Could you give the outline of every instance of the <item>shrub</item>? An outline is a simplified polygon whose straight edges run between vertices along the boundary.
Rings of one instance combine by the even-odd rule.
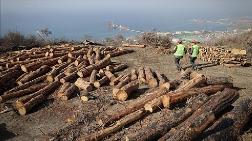
[[[158,35],[157,33],[153,32],[147,32],[149,33],[144,33],[139,36],[138,39],[139,44],[144,44],[149,45],[155,47],[159,46],[166,47],[170,48],[171,46],[172,45],[170,36],[166,35]]]

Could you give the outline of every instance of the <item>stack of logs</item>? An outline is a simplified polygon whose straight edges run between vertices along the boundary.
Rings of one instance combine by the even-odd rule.
[[[52,47],[48,46],[43,48],[34,48],[30,50],[25,50],[21,51],[17,54],[4,59],[1,63],[0,80],[0,103],[10,100],[15,98],[15,107],[20,114],[23,115],[27,114],[31,109],[46,100],[48,96],[54,93],[57,93],[57,98],[63,100],[67,100],[72,96],[81,90],[92,91],[94,87],[98,88],[115,78],[113,73],[122,70],[128,66],[125,64],[118,64],[111,62],[111,57],[122,55],[133,51],[119,48],[115,48],[91,46],[61,46]]]
[[[201,47],[200,52],[199,58],[203,60],[204,61],[208,62],[215,63],[229,67],[244,66],[250,66],[251,64],[251,62],[247,61],[246,53],[241,54],[237,54],[232,51],[233,50],[228,50],[224,48],[218,47],[207,46],[205,47]]]
[[[232,105],[239,97],[239,93],[233,87],[233,83],[230,78],[222,77],[206,77],[203,75],[188,69],[182,72],[178,78],[172,81],[163,78],[164,80],[158,78],[160,77],[159,73],[154,75],[149,75],[150,71],[154,72],[148,68],[144,68],[140,67],[137,71],[133,70],[131,73],[128,84],[133,83],[143,83],[160,88],[158,88],[135,99],[116,104],[111,107],[97,116],[97,123],[101,127],[94,132],[81,135],[77,140],[83,141],[100,140],[106,138],[109,140],[132,140],[136,141],[157,140],[163,141],[164,140],[178,141],[201,140],[236,140],[242,132],[242,130],[249,120],[252,112],[252,100],[250,99],[240,100],[232,110],[228,111]],[[141,125],[149,116],[148,124],[144,124],[140,130],[136,130],[133,128],[140,125],[135,122],[139,121]],[[124,132],[118,138],[116,136],[117,132]],[[119,131],[125,127],[127,125],[127,130]],[[220,130],[220,126],[229,127]],[[122,89],[124,90],[129,87],[125,85]],[[168,87],[161,87],[163,83]],[[162,109],[160,108],[167,108],[172,110]],[[151,118],[152,115],[156,118]]]

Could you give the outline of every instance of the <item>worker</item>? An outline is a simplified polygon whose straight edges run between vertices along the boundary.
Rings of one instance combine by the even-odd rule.
[[[199,51],[200,47],[196,44],[199,43],[195,40],[193,40],[191,41],[192,45],[191,49],[189,53],[190,53],[190,64],[191,64],[193,69],[196,70],[197,68],[197,64],[196,66],[195,62],[199,54]]]
[[[182,59],[186,52],[186,48],[185,47],[182,43],[182,40],[178,40],[177,44],[178,43],[175,47],[174,50],[175,54],[174,52],[175,59],[175,63],[178,71],[181,71],[182,68],[180,64],[180,60]]]

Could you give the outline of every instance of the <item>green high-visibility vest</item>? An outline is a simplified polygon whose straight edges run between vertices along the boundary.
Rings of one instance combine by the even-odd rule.
[[[185,53],[185,46],[181,44],[178,44],[176,47],[176,52],[173,54],[177,57],[183,57]]]
[[[193,45],[192,48],[192,53],[191,57],[197,57],[199,53],[199,46],[197,45]]]

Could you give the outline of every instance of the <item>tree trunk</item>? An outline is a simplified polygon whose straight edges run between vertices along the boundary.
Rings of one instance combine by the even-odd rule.
[[[64,93],[71,85],[71,83],[67,82],[63,84],[62,84],[58,92],[57,97],[59,98],[63,97],[61,96],[65,94]]]
[[[43,65],[53,66],[54,65],[58,63],[58,59],[60,58],[55,58],[51,59],[38,61],[24,65],[21,66],[21,68],[24,72],[28,72],[33,71],[39,68]]]
[[[0,103],[3,102],[7,101],[8,100],[13,98],[17,98],[28,94],[33,93],[43,88],[48,84],[46,83],[39,83],[41,84],[36,84],[29,87],[25,89],[19,90],[14,92],[8,93],[6,93],[0,96]]]
[[[109,78],[106,76],[105,76],[99,80],[97,80],[94,84],[95,87],[98,88],[99,88],[103,85],[104,85],[109,82]]]
[[[232,78],[230,77],[207,77],[207,85],[227,85],[232,86],[233,82]]]
[[[50,94],[54,91],[60,86],[60,82],[56,81],[52,83],[40,90],[30,95],[24,99],[22,99],[22,98],[17,101],[16,102],[16,107],[20,115],[24,115],[28,112],[35,106],[39,104],[45,100],[49,94]]]
[[[90,65],[88,66],[84,68],[83,68],[77,72],[78,76],[82,78],[85,77],[89,76],[92,72],[95,68],[96,70],[96,66],[94,65]]]
[[[124,116],[129,114],[141,108],[148,102],[151,100],[156,99],[154,98],[159,97],[169,92],[167,91],[169,90],[156,90],[158,91],[151,92],[132,101],[129,101],[125,102],[124,106],[120,108],[117,108],[121,106],[120,104],[113,105],[113,107],[112,107],[106,111],[105,111],[98,116],[97,119],[99,125],[101,125],[105,126],[112,123],[117,120],[123,117]]]
[[[112,81],[116,78],[113,73],[112,73],[109,71],[105,71],[105,75],[109,78],[110,81]]]
[[[207,94],[208,95],[216,93],[219,91],[221,91],[225,89],[225,86],[223,85],[210,85],[205,87],[199,88],[194,88],[190,90],[180,91],[176,93],[172,93],[168,95],[164,95],[162,98],[162,102],[164,107],[170,107],[171,104],[174,104],[185,100],[193,96],[197,95],[201,93]],[[169,101],[166,100],[168,99]]]
[[[117,85],[120,81],[121,79],[124,75],[120,75],[109,83],[111,84],[109,85],[113,86]]]
[[[128,67],[127,64],[122,64],[118,65],[114,67],[112,72],[117,72],[127,68]]]
[[[20,80],[18,82],[19,85],[21,85],[38,77],[43,75],[49,71],[50,69],[50,67],[46,65],[41,66],[39,69],[38,69],[35,71],[29,73],[24,77]]]
[[[158,83],[160,88],[165,88],[164,86],[167,86],[163,84],[167,83],[169,81],[168,78],[165,75],[160,74],[159,72],[156,71],[155,73],[157,77],[158,80]],[[170,85],[170,84],[169,84]],[[163,85],[163,86],[162,86]],[[169,86],[170,87],[170,86]],[[166,88],[167,88],[167,87]],[[169,88],[168,88],[169,89]]]
[[[203,94],[201,94],[197,96],[190,99],[185,108],[182,108],[178,110],[172,110],[164,109],[159,112],[151,114],[151,115],[147,117],[146,120],[151,119],[148,124],[139,130],[140,131],[135,132],[131,132],[130,127],[129,128],[128,133],[121,138],[124,139],[131,141],[147,141],[156,140],[166,134],[168,131],[177,126],[190,116],[194,112],[201,106],[210,99],[209,98],[209,97]],[[143,124],[145,120],[145,119],[143,119]]]
[[[61,84],[62,83],[74,81],[78,78],[77,71],[76,71],[72,73],[71,74],[60,79]]]
[[[137,90],[139,87],[139,82],[137,81],[133,81],[129,83],[124,86],[118,91],[116,95],[116,99],[121,101],[125,101],[132,92]]]
[[[78,86],[77,88],[74,84],[70,84],[72,85],[67,89],[66,90],[61,97],[62,98],[60,99],[65,101],[69,99],[73,94],[78,92]]]
[[[89,92],[93,90],[93,86],[92,83],[86,81],[82,78],[78,78],[76,82],[74,83],[78,88],[86,91]]]
[[[228,89],[227,88],[222,91],[210,97],[212,98],[204,104],[204,105],[200,107],[200,109],[195,112],[186,120],[181,124],[166,134],[161,138],[160,137],[159,141],[167,140],[165,141],[189,141],[194,139],[201,133],[211,124],[214,122],[216,114],[217,115],[218,114],[233,103],[239,96],[238,92],[236,90]]]
[[[71,63],[69,62],[64,62],[66,63],[62,63],[61,65],[57,67],[53,67],[51,72],[47,74],[47,81],[49,82],[53,82],[54,81],[54,77],[56,77],[60,72],[62,70],[66,68],[67,68],[67,66]]]
[[[90,82],[94,84],[97,79],[96,74],[97,76],[98,71],[97,70],[93,70],[90,76]]]
[[[68,60],[68,56],[66,55],[62,56],[62,57],[58,59],[58,63],[61,64],[67,61]]]
[[[130,115],[127,115],[121,119],[119,120],[113,125],[107,128],[101,130],[89,135],[85,135],[81,136],[78,138],[77,137],[77,141],[91,141],[100,140],[105,137],[119,130],[126,125],[141,118],[142,116],[146,114],[146,113],[143,108],[141,109],[140,109],[134,112],[129,114]]]
[[[124,75],[126,76],[122,77],[123,80],[118,83],[119,84],[115,86],[112,91],[113,97],[114,98],[116,99],[116,96],[118,92],[120,89],[131,81],[130,77],[128,75]]]
[[[158,82],[156,78],[154,76],[152,71],[149,67],[145,67],[145,70],[146,80],[148,84],[151,88],[154,88],[158,86]]]
[[[236,141],[241,134],[242,134],[242,130],[247,124],[251,118],[252,110],[252,100],[247,98],[247,99],[240,100],[238,104],[234,106],[233,110],[227,113],[223,116],[216,122],[210,127],[205,131],[203,133],[200,140],[209,141],[220,141],[218,140],[227,141]]]

